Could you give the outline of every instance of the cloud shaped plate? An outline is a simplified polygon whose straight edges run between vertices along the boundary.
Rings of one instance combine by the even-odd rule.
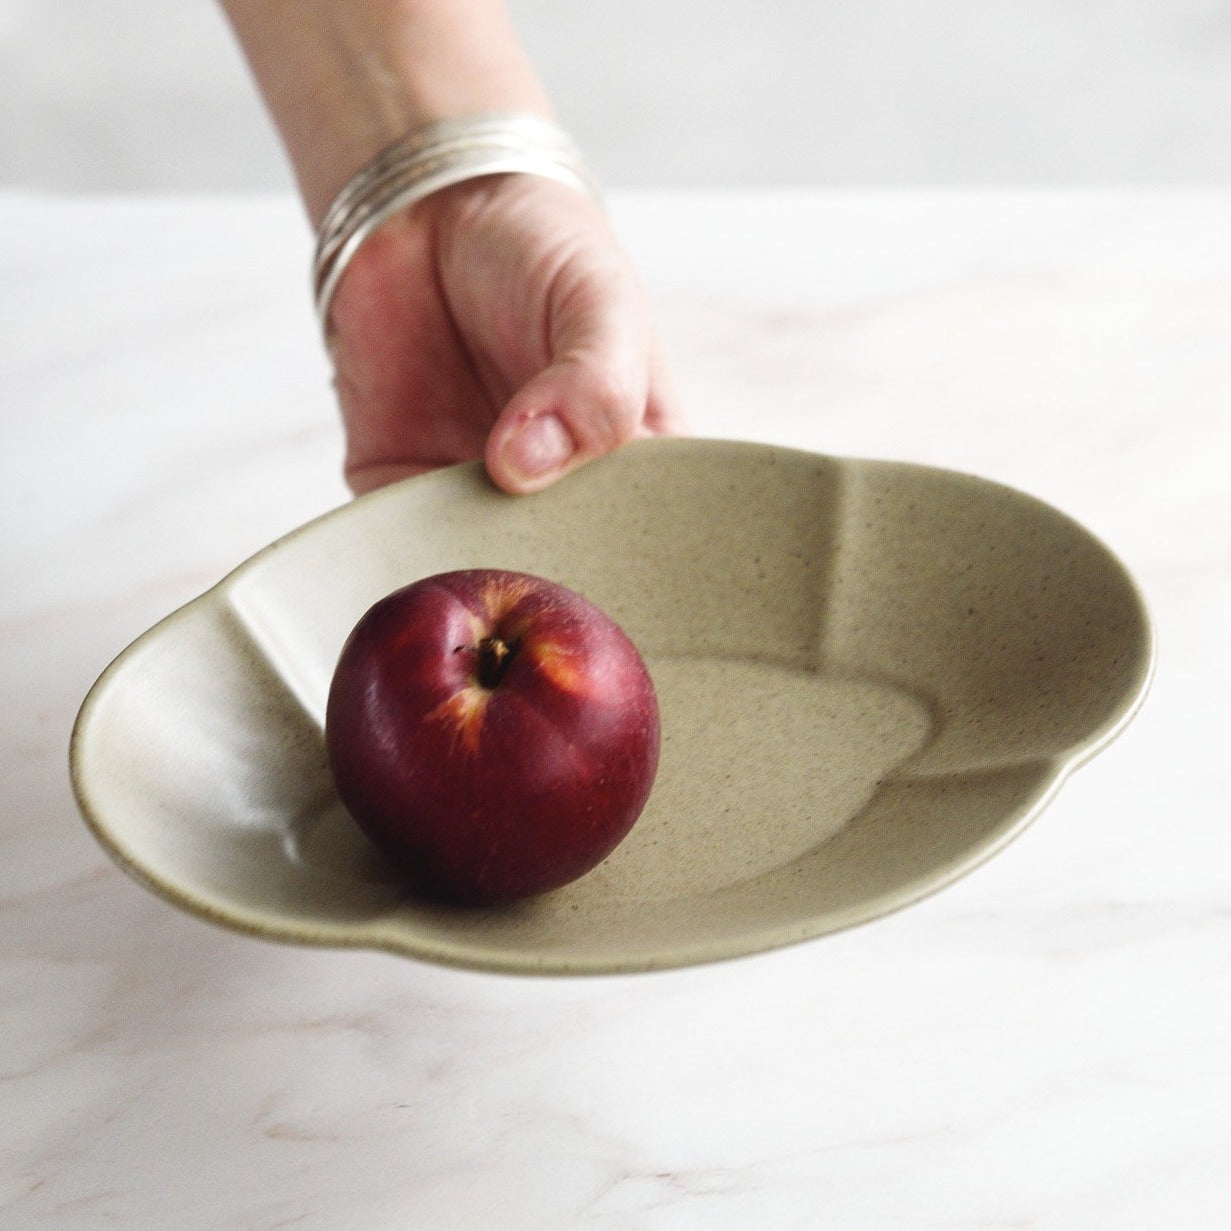
[[[1029,496],[971,476],[905,464],[832,458],[760,445],[677,440],[639,442],[532,498],[497,493],[474,464],[419,477],[361,498],[279,540],[124,650],[87,695],[74,732],[71,759],[76,797],[93,832],[122,867],[174,903],[218,923],[280,941],[376,948],[456,966],[523,973],[591,973],[655,969],[727,958],[823,935],[910,904],[979,865],[1037,816],[1067,774],[1113,739],[1141,702],[1151,672],[1153,641],[1143,600],[1121,564],[1079,524]],[[323,707],[336,657],[350,628],[376,598],[420,576],[462,567],[505,567],[544,575],[586,594],[618,620],[642,650],[657,684],[665,723],[661,768],[649,806],[629,837],[599,868],[566,889],[496,910],[459,910],[413,899],[352,823],[334,794],[323,751]]]

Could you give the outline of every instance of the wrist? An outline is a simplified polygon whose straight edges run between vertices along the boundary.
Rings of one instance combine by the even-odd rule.
[[[550,179],[598,199],[600,190],[571,140],[555,124],[534,114],[522,111],[486,113],[446,119],[418,129],[384,149],[357,174],[333,200],[320,223],[312,276],[318,311],[328,337],[331,297],[347,266],[365,241],[390,219],[422,201],[464,183],[503,179],[513,173]]]
[[[312,224],[318,225],[330,202],[352,175],[381,151],[413,129],[450,117],[497,110],[516,110],[551,117],[549,101],[514,32],[501,0],[222,0],[284,144]]]

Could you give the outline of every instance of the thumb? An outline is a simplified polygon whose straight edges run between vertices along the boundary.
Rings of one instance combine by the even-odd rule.
[[[637,435],[645,416],[648,375],[595,353],[582,353],[559,359],[534,377],[512,397],[492,429],[486,447],[486,465],[495,484],[515,494],[540,490],[579,466],[613,451]]]
[[[546,306],[547,346],[546,365],[514,392],[489,434],[486,449],[487,470],[496,484],[512,493],[538,491],[584,463],[606,455],[644,431],[649,396],[652,343],[648,314],[636,277],[618,252],[583,248],[551,279],[551,292]]]

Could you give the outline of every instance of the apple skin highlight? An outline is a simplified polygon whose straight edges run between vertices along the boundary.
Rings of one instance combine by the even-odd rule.
[[[339,796],[360,827],[424,895],[464,905],[490,905],[556,889],[589,872],[623,840],[646,805],[658,765],[661,721],[651,676],[635,646],[612,619],[581,595],[540,577],[494,569],[471,569],[424,578],[380,600],[359,621],[342,650],[331,684],[326,713],[326,748]]]

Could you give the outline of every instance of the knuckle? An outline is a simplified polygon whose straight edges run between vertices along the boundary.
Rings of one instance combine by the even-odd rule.
[[[587,392],[584,422],[577,424],[588,451],[609,452],[625,444],[635,436],[641,415],[643,400],[627,381],[612,373],[603,371],[592,374]]]

